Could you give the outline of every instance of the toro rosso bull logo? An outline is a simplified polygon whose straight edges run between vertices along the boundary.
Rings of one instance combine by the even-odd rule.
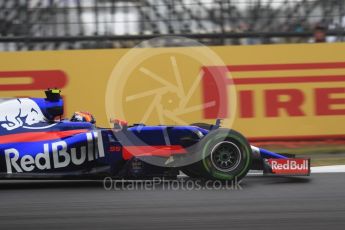
[[[0,119],[1,127],[9,131],[16,129],[21,127],[30,129],[32,125],[42,122],[46,121],[46,119],[38,105],[31,99],[27,98],[22,98],[18,99],[12,99],[0,101]],[[40,128],[45,128],[44,126]]]

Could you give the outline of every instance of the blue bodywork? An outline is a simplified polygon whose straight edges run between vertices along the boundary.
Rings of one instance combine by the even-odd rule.
[[[114,176],[143,175],[177,175],[178,170],[159,166],[148,165],[138,161],[136,157],[126,155],[126,149],[139,148],[141,152],[150,151],[145,149],[157,146],[159,154],[164,154],[163,158],[176,154],[188,154],[188,146],[198,142],[211,131],[195,126],[165,126],[161,125],[155,126],[135,125],[121,130],[107,129],[97,127],[93,124],[86,122],[72,122],[68,120],[53,120],[62,113],[63,103],[62,99],[36,98],[27,98],[25,99],[9,99],[0,101],[0,175],[4,177],[21,177],[30,176],[34,177],[71,176],[79,176],[105,174]],[[260,158],[285,158],[287,157],[260,148]],[[143,157],[150,157],[149,153]]]

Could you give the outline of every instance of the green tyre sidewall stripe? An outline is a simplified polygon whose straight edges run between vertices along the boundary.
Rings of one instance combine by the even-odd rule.
[[[211,132],[212,138],[207,138],[206,142],[202,148],[202,166],[213,179],[226,180],[232,180],[236,177],[240,179],[245,176],[249,169],[251,161],[251,149],[245,137],[238,133],[232,130],[219,129]],[[209,159],[210,156],[209,147],[213,142],[217,142],[220,138],[221,141],[231,138],[242,145],[237,147],[239,147],[243,153],[243,158],[245,158],[245,163],[242,170],[238,173],[234,174],[227,174],[226,172],[222,172],[212,168],[214,167],[207,164],[212,164]]]

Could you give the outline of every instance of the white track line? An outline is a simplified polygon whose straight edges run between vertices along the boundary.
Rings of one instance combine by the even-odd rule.
[[[345,165],[334,165],[330,166],[324,166],[312,167],[311,170],[312,173],[332,173],[345,172]]]

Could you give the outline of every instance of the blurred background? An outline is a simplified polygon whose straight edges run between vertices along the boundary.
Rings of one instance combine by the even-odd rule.
[[[236,127],[259,146],[283,152],[293,151],[300,154],[314,154],[314,164],[323,165],[345,163],[344,108],[345,87],[342,80],[345,76],[345,47],[343,42],[345,38],[345,0],[125,0],[0,0],[0,52],[0,73],[0,97],[39,96],[45,88],[57,86],[62,89],[66,100],[68,113],[82,109],[92,111],[98,119],[99,124],[108,122],[103,102],[109,76],[114,67],[128,50],[118,48],[131,48],[146,42],[148,47],[157,41],[151,38],[168,35],[190,38],[197,42],[190,44],[196,46],[202,44],[210,47],[222,60],[228,68],[240,69],[247,64],[247,72],[232,73],[233,78],[252,77],[295,77],[338,78],[332,83],[324,81],[297,84],[255,85],[236,86],[238,90],[249,94],[249,102],[244,100],[241,105],[252,105],[249,112],[235,122]],[[199,79],[194,77],[198,75],[201,67],[209,66],[211,62],[191,62],[168,52],[163,56],[150,57],[141,67],[138,60],[133,65],[133,59],[128,61],[126,68],[131,70],[133,74],[115,76],[122,81],[126,81],[131,88],[124,90],[128,96],[150,90],[158,83],[146,79],[156,79],[158,75],[173,83],[178,71],[183,77],[185,89]],[[271,97],[264,101],[260,99],[269,89],[280,90],[281,95],[276,96],[277,102],[281,97],[290,98],[294,95],[284,95],[286,88],[302,95],[304,102],[293,104],[299,109],[303,109],[304,116],[297,116],[285,113],[276,102],[277,116],[273,118],[264,113],[265,108],[271,108],[268,103],[275,103]],[[313,92],[317,88],[328,90],[324,95],[322,104],[328,103],[323,109],[327,110],[325,114],[315,114],[319,104]],[[168,104],[166,111],[172,112],[170,101],[175,100],[177,95],[162,94],[162,99],[157,108],[163,108],[165,97]],[[136,111],[145,111],[152,106],[139,101],[133,103],[133,115],[142,115]],[[186,45],[178,40],[162,39],[161,47]],[[198,116],[191,115],[190,122],[203,118],[203,111],[198,111]],[[82,52],[54,52],[61,50],[87,50]],[[273,71],[276,65],[283,64],[278,72]],[[195,102],[201,101],[201,96],[196,94]],[[52,52],[13,52],[16,51],[47,51]],[[260,44],[292,44],[279,46]],[[131,102],[127,102],[125,108],[130,108]],[[259,72],[252,70],[261,65]],[[97,85],[92,80],[97,75]],[[146,103],[152,103],[145,95]],[[304,45],[307,43],[320,43],[312,45]],[[143,71],[143,66],[151,71]],[[137,118],[130,122],[138,122]],[[279,135],[287,137],[279,139]],[[175,69],[177,62],[179,70]],[[90,98],[90,92],[95,94]],[[86,49],[98,49],[92,51]]]
[[[345,42],[345,0],[0,0],[0,98],[17,97],[44,97],[44,89],[57,87],[62,90],[64,101],[64,118],[69,119],[75,111],[89,111],[94,115],[99,127],[111,127],[110,118],[121,118],[133,123],[158,124],[190,124],[198,122],[214,123],[221,110],[235,115],[223,116],[222,126],[235,129],[244,134],[253,145],[282,153],[293,153],[300,157],[310,157],[312,166],[341,165],[345,166]],[[0,181],[1,200],[0,229],[30,229],[59,227],[59,229],[175,229],[179,227],[183,229],[264,229],[345,229],[345,194],[344,173],[312,174],[311,179],[296,177],[250,177],[243,183],[244,189],[220,189],[188,191],[189,183],[181,187],[173,182],[171,189],[151,189],[144,184],[142,188],[119,191],[115,188],[107,191],[89,182],[49,182],[43,185],[42,180],[21,182],[6,180]],[[163,35],[172,35],[194,41],[188,44],[170,36],[157,41]],[[234,126],[224,125],[226,119],[235,117]],[[139,45],[145,47],[159,46],[163,48],[130,49]],[[227,84],[213,84],[214,76]],[[236,95],[229,93],[232,86],[236,88]],[[205,116],[207,109],[211,109],[211,116]],[[138,186],[137,179],[134,184],[129,183],[129,187]],[[108,112],[107,107],[114,108],[114,112]],[[218,87],[209,89],[205,85]],[[32,163],[24,162],[27,167]],[[232,79],[238,80],[234,85]]]
[[[197,40],[206,45],[241,45],[306,42],[335,42],[344,40],[345,16],[345,0],[339,0],[128,0],[124,1],[118,0],[0,0],[0,51],[33,50],[88,49],[103,48],[127,48],[132,47],[141,41],[160,35],[180,35],[190,37]]]

